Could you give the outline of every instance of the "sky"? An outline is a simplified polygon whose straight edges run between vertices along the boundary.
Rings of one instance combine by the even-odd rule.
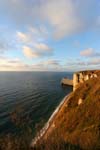
[[[69,71],[69,72],[82,70],[93,69],[100,69],[100,0],[0,0],[0,71]]]

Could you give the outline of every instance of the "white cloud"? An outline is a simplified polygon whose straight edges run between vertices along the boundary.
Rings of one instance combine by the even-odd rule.
[[[18,41],[21,45],[24,55],[29,58],[36,58],[45,56],[49,56],[53,54],[53,49],[51,48],[46,44],[45,45],[44,37],[41,33],[42,31],[42,33],[46,32],[44,28],[41,25],[41,29],[33,28],[29,28],[27,32],[25,33],[23,33],[19,31],[16,33]]]
[[[30,41],[30,37],[26,34],[21,32],[17,32],[17,36],[20,41],[23,42],[29,42]]]
[[[16,43],[14,39],[9,39],[11,38],[7,39],[7,37],[2,37],[2,36],[1,34],[0,41],[0,55],[4,55],[4,54],[17,48]]]
[[[15,33],[10,31],[10,29],[5,27],[4,25],[4,29],[1,25],[0,36],[0,55],[3,55],[11,51],[12,52],[17,49],[18,45],[18,44],[15,37]]]
[[[100,58],[94,58],[92,59],[86,63],[89,65],[100,65]]]
[[[38,69],[36,70],[41,70],[42,69],[44,71],[63,71],[64,70],[62,65],[60,64],[59,60],[55,60],[51,59],[49,60],[41,61],[41,62],[34,64],[33,63],[33,68]]]
[[[58,71],[56,70],[62,71],[62,66],[61,66],[59,61],[57,60],[47,60],[32,64],[27,64],[22,60],[21,60],[18,58],[1,57],[0,57],[0,71]]]
[[[58,60],[52,59],[51,59],[43,61],[38,62],[33,64],[28,64],[18,58],[13,58],[3,57],[4,56],[0,57],[0,71],[61,71],[59,72],[64,71],[75,71],[89,69],[100,69],[100,61],[99,57],[98,59],[90,59],[86,61],[83,61],[79,59],[73,60],[73,62],[68,62],[65,64],[61,64],[63,63]]]
[[[42,25],[46,26],[48,30],[52,33],[53,36],[57,39],[77,33],[82,32],[85,30],[87,30],[96,27],[97,19],[99,23],[98,15],[99,5],[98,6],[99,1],[93,0],[74,0],[76,1],[70,0],[40,0],[42,1],[36,0],[27,1],[25,0],[2,0],[4,1],[0,1],[0,6],[1,14],[5,14],[8,18],[8,19],[14,23],[18,26],[25,27],[31,26],[32,27],[37,24],[41,26]],[[40,32],[44,34],[46,30],[42,28],[42,31],[40,27]],[[33,27],[33,32],[37,34],[38,32],[39,34],[38,30],[34,30],[34,28]]]
[[[43,43],[37,43],[39,44],[35,44],[34,47],[37,49],[44,51],[51,51],[52,49],[45,44]]]
[[[26,56],[28,58],[35,58],[47,56],[51,56],[53,53],[53,49],[46,44],[42,42],[46,42],[45,41],[41,42],[38,42],[40,38],[39,35],[40,34],[38,29],[36,28],[32,28],[30,29],[29,27],[28,32],[24,33],[18,31],[17,34],[18,42],[22,45],[21,47],[23,48],[21,48],[23,52],[24,56]],[[44,38],[42,37],[41,37],[42,39]]]
[[[39,27],[27,27],[27,30],[23,32],[19,31],[16,32],[16,35],[19,42],[22,43],[31,44],[31,45],[38,42],[44,42],[46,39],[47,41],[48,33],[45,27],[40,25]]]
[[[41,15],[42,19],[44,19],[48,21],[53,28],[53,34],[55,38],[61,38],[67,35],[69,35],[80,31],[81,30],[82,30],[84,23],[82,19],[79,15],[78,13],[78,9],[75,3],[73,2],[75,1],[69,0],[52,0],[50,1],[45,1],[44,7],[43,5],[41,8],[41,13],[42,11]],[[45,10],[44,8],[45,6]]]
[[[95,58],[91,57],[90,59],[85,60],[79,59],[81,58],[75,59],[71,59],[67,60],[66,64],[65,67],[66,65],[66,70],[73,71],[88,70],[92,69],[90,70],[95,69],[100,69],[100,58]]]
[[[6,51],[9,46],[9,50],[13,45],[13,50],[18,48],[14,47],[14,45],[18,45],[20,50],[20,48],[22,48],[23,54],[28,58],[35,58],[51,56],[53,53],[54,49],[53,49],[46,43],[50,43],[52,44],[51,38],[60,39],[66,36],[70,36],[76,34],[89,30],[99,27],[100,27],[100,15],[98,15],[98,14],[100,7],[97,0],[42,0],[28,0],[30,1],[24,0],[1,0],[0,3],[0,16],[4,19],[6,18],[5,22],[7,21],[8,28],[10,29],[8,33],[7,33],[7,37],[10,36],[6,44],[5,39],[1,42],[0,43],[0,54]],[[25,67],[30,69],[31,70],[35,68],[36,67],[41,70],[42,66],[44,66],[43,70],[49,70],[49,68],[54,70],[59,69],[60,70],[74,69],[78,67],[79,66],[84,68],[87,64],[89,68],[91,66],[99,66],[99,59],[82,61],[73,61],[66,66],[63,67],[57,60],[50,60],[37,64],[33,64],[33,66],[29,65],[27,65],[21,61],[15,60],[7,60],[6,59],[4,63],[0,61],[1,64],[7,66],[5,65],[10,66],[10,67],[14,65],[18,67],[19,66],[23,68]],[[80,52],[80,55],[88,58],[89,57],[95,57],[100,56],[100,52],[95,51],[93,48],[89,48]],[[17,37],[18,41],[11,44],[11,39],[14,39],[10,32],[11,30],[17,31]],[[76,46],[78,46],[81,44],[76,41]],[[5,32],[6,33],[5,29],[3,32]]]
[[[22,71],[30,69],[28,68],[30,67],[21,60],[17,58],[13,58],[3,57],[4,56],[0,57],[0,71]]]
[[[33,48],[32,46],[32,48],[28,46],[24,46],[23,48],[23,52],[26,57],[29,58],[35,58],[47,56],[51,56],[53,51],[52,49],[45,44],[41,43],[37,43],[39,44],[35,44]]]
[[[89,48],[87,49],[86,49],[80,52],[81,57],[82,56],[89,57],[93,57],[100,56],[100,52],[96,52],[93,48]]]
[[[0,54],[5,52],[6,48],[7,48],[5,44],[5,43],[0,41]]]
[[[36,58],[40,56],[38,52],[33,52],[32,48],[25,46],[23,48],[23,52],[26,57],[29,58]]]
[[[61,63],[57,60],[50,60],[52,59],[49,60],[44,62],[44,64],[52,66],[59,66],[60,64]]]
[[[29,27],[29,30],[34,36],[39,37],[47,38],[48,34],[49,34],[47,29],[46,26],[40,24],[38,27],[33,26]]]
[[[80,52],[80,55],[83,56],[89,56],[93,55],[94,51],[95,50],[91,48],[87,48],[89,49],[86,49]]]

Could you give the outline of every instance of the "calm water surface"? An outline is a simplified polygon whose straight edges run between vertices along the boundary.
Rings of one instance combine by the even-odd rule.
[[[0,72],[0,133],[16,132],[16,128],[12,122],[10,117],[10,113],[14,111],[17,107],[18,109],[18,113],[24,117],[25,118],[29,118],[29,120],[31,120],[31,126],[32,124],[34,129],[36,123],[40,122],[43,118],[43,120],[47,121],[50,116],[55,109],[61,101],[63,97],[67,94],[72,91],[71,87],[62,88],[60,84],[62,77],[66,77],[72,78],[72,73],[60,72]],[[27,124],[30,123],[30,122],[27,122]]]

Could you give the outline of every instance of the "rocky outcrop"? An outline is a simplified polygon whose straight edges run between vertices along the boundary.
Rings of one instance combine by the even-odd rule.
[[[92,78],[97,78],[98,76],[96,71],[82,71],[80,72],[74,73],[73,76],[73,90],[74,92],[77,88],[79,83],[83,83],[83,82]]]
[[[92,71],[83,71],[77,72],[73,74],[73,80],[67,78],[63,78],[61,81],[62,86],[63,85],[66,85],[73,86],[73,90],[74,92],[77,88],[79,84],[79,83],[83,83],[83,82],[92,78],[97,78],[99,76],[100,72],[99,70],[96,70]]]
[[[81,98],[79,98],[78,103],[78,105],[81,105],[83,103],[83,99]]]
[[[73,80],[71,80],[67,78],[63,78],[61,81],[62,86],[63,85],[66,85],[73,86]]]

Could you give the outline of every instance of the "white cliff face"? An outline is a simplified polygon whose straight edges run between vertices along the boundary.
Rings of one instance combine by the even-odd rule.
[[[83,99],[81,97],[78,101],[78,105],[81,105],[83,103]]]
[[[73,78],[73,90],[74,92],[79,82],[79,77],[77,73],[74,73]]]
[[[85,71],[82,72],[74,73],[73,78],[73,90],[74,92],[77,88],[79,83],[83,83],[85,81],[90,79],[91,78],[97,78],[97,74],[95,74],[95,73],[91,71],[89,72],[83,72]]]

